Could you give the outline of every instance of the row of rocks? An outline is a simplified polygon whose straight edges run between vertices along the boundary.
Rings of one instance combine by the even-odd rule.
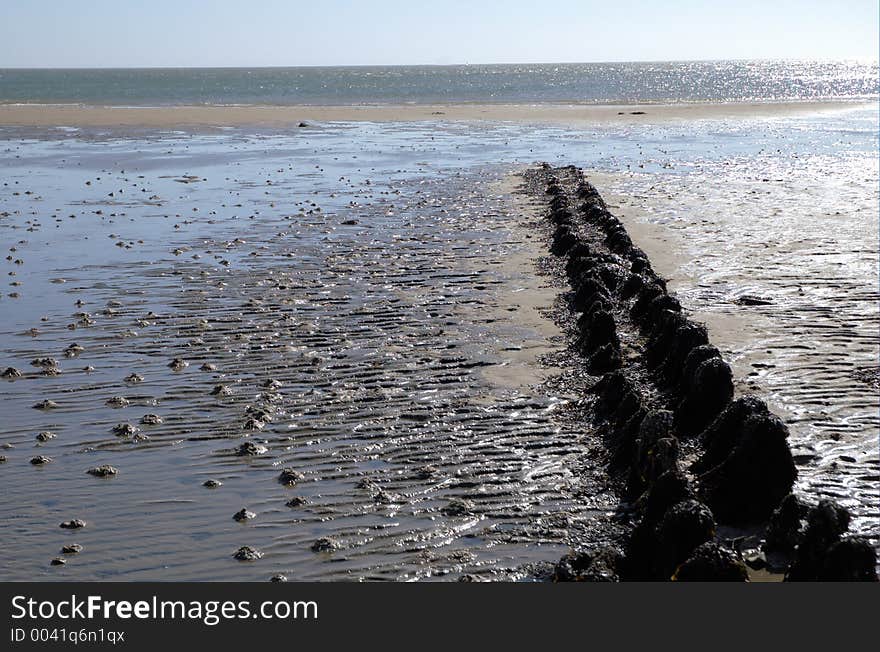
[[[829,521],[813,515],[831,509],[826,505],[799,512],[797,527],[783,518],[795,497],[790,496],[797,474],[788,443],[788,429],[757,396],[734,397],[733,371],[709,340],[706,327],[689,319],[644,252],[634,244],[620,220],[612,215],[597,191],[575,167],[551,169],[545,164],[537,177],[545,181],[553,232],[550,251],[561,259],[572,290],[569,307],[578,316],[574,341],[589,374],[601,377],[589,391],[594,395],[593,415],[607,448],[609,472],[621,480],[621,494],[633,525],[628,539],[620,548],[573,552],[556,566],[556,580],[746,580],[749,572],[737,553],[718,542],[715,523],[751,527],[782,521],[789,530],[775,529],[798,542],[787,549],[774,549],[791,561],[788,579],[857,579],[875,575],[873,549],[865,541],[841,539],[845,528],[801,529],[804,520]],[[629,335],[625,354],[620,330]]]

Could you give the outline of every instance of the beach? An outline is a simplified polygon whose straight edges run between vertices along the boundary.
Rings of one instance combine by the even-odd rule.
[[[598,379],[573,352],[566,283],[552,255],[546,201],[523,181],[540,162],[580,167],[676,297],[730,364],[737,392],[758,395],[788,426],[799,496],[836,499],[854,515],[851,530],[878,544],[877,259],[877,117],[874,103],[832,99],[820,101],[649,103],[431,103],[402,105],[146,106],[0,104],[2,235],[7,283],[1,298],[0,368],[5,369],[1,436],[8,548],[0,572],[6,580],[270,580],[548,580],[566,552],[618,542],[620,495],[599,452],[602,444],[585,397]],[[251,564],[233,557],[243,546],[261,553]]]
[[[213,128],[255,126],[279,128],[295,127],[304,122],[472,122],[479,121],[524,123],[546,125],[577,126],[674,122],[688,120],[770,117],[835,111],[849,108],[858,103],[853,101],[825,102],[801,102],[641,104],[617,105],[554,104],[473,104],[342,106],[193,106],[149,107],[0,104],[0,125],[28,127],[123,127],[172,129],[187,128]]]

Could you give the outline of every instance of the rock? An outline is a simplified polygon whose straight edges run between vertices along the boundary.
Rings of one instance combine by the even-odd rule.
[[[277,575],[274,575],[270,578],[270,582],[276,583],[283,582],[287,582],[288,580],[287,576],[286,576],[282,574],[275,574]]]
[[[260,444],[256,444],[251,441],[246,441],[237,447],[235,454],[239,456],[255,456],[264,454],[268,451],[267,447]]]
[[[132,437],[139,432],[139,428],[129,423],[117,423],[111,430],[114,435],[118,437]]]
[[[472,502],[462,499],[457,498],[452,500],[440,510],[443,515],[450,517],[455,517],[469,515],[473,508]]]
[[[233,515],[233,519],[239,522],[250,520],[256,518],[256,514],[244,508],[237,512]]]
[[[0,375],[5,379],[13,379],[22,377],[22,373],[17,369],[13,367],[7,367]]]
[[[677,503],[695,498],[695,494],[686,475],[680,469],[673,469],[660,475],[654,482],[648,491],[643,494],[639,499],[636,506],[642,517],[642,522],[648,526],[649,530],[653,530],[668,510]]]
[[[833,544],[829,548],[826,552],[817,577],[819,581],[861,581],[878,582],[876,549],[865,539],[860,537],[852,537]]]
[[[242,546],[232,555],[236,560],[243,561],[255,561],[260,559],[264,556],[262,552],[248,546]]]
[[[96,477],[102,477],[100,478],[110,477],[114,476],[118,474],[118,470],[114,467],[106,464],[87,470],[87,473]]]
[[[626,395],[634,391],[635,387],[622,371],[613,371],[603,375],[601,379],[589,390],[591,394],[596,394],[597,398],[594,408],[597,419],[607,419],[612,416]]]
[[[681,376],[680,392],[685,396],[695,389],[694,385],[696,381],[697,370],[703,362],[712,359],[723,359],[717,348],[710,344],[696,346],[688,355],[684,363]]]
[[[291,468],[284,468],[279,475],[277,479],[280,484],[290,487],[294,486],[299,482],[303,480],[305,476],[301,473]]]
[[[594,278],[586,278],[582,282],[579,288],[574,294],[571,301],[573,310],[579,312],[583,312],[593,303],[598,300],[611,301],[607,288]]]
[[[167,366],[174,371],[180,371],[189,366],[189,362],[186,361],[181,358],[174,358]]]
[[[73,343],[64,349],[64,356],[68,358],[72,358],[77,356],[81,354],[85,350],[83,346]]]
[[[41,455],[30,458],[30,464],[37,466],[44,465],[53,462],[53,459],[46,456]]]
[[[213,396],[228,396],[232,394],[232,392],[226,385],[220,384],[216,384],[212,389],[210,393]]]
[[[563,256],[577,243],[577,239],[568,226],[560,225],[555,231],[552,237],[551,253],[557,256]]]
[[[782,501],[770,517],[766,530],[765,539],[762,548],[767,554],[778,553],[788,556],[792,555],[802,539],[802,522],[806,517],[809,507],[794,494],[789,494]]]
[[[50,357],[34,358],[30,364],[36,367],[41,367],[45,368],[50,367],[56,368],[60,366],[56,359]]]
[[[776,416],[756,414],[747,418],[743,424],[740,438],[728,456],[721,463],[698,476],[699,494],[723,522],[732,524],[758,523],[768,519],[781,501],[791,492],[797,473],[788,443],[788,429]]]
[[[305,505],[309,502],[305,497],[299,496],[295,496],[286,501],[285,505],[290,508],[297,508]]]
[[[637,497],[658,478],[665,473],[678,470],[678,444],[673,433],[673,416],[671,412],[663,410],[652,410],[644,417],[640,425],[628,487],[628,495]]]
[[[589,582],[616,582],[620,580],[617,571],[617,567],[622,557],[620,551],[610,546],[593,551],[572,552],[562,558],[556,565],[554,569],[553,582],[560,582],[584,581]]]
[[[754,415],[768,415],[769,411],[765,403],[757,397],[752,395],[747,395],[731,402],[722,412],[704,431],[701,436],[704,451],[690,469],[695,473],[701,473],[721,463],[732,451],[737,444],[741,437],[743,425],[748,418]]]
[[[690,436],[700,433],[719,416],[733,398],[734,391],[732,371],[726,363],[718,357],[711,357],[698,365],[688,391],[676,410],[676,428],[681,436]],[[702,348],[698,346],[692,353]]]
[[[807,523],[796,551],[794,560],[785,576],[785,581],[816,581],[823,570],[827,554],[831,547],[840,542],[850,523],[851,517],[847,510],[830,500],[823,500],[809,510],[806,517]]]
[[[769,305],[773,304],[772,300],[762,297],[745,294],[734,300],[737,305],[746,306],[756,306]]]
[[[712,513],[706,505],[694,500],[688,500],[676,504],[667,511],[656,530],[656,551],[654,559],[655,578],[666,580],[670,579],[678,566],[691,557],[698,546],[712,539],[715,534],[715,523]]]
[[[613,316],[605,310],[599,310],[589,314],[585,324],[586,328],[582,332],[577,342],[581,352],[585,355],[590,355],[603,345],[610,345],[619,350],[620,342],[617,335],[615,322]]]
[[[77,543],[75,543],[66,545],[61,548],[61,554],[77,554],[83,550],[83,546]]]
[[[153,414],[146,414],[141,418],[140,423],[144,425],[158,425],[163,423],[163,419],[159,415]]]
[[[588,358],[586,366],[589,373],[593,375],[600,375],[612,371],[621,367],[622,363],[620,348],[613,343],[609,343],[601,346]]]
[[[60,406],[56,402],[47,399],[38,402],[32,406],[34,409],[43,410],[49,410],[56,409]]]
[[[211,363],[206,362],[201,365],[200,370],[208,372],[212,372],[217,370],[217,366]]]
[[[137,373],[133,373],[124,378],[124,382],[131,384],[135,384],[143,382],[144,377]]]
[[[696,347],[708,344],[708,334],[705,326],[686,321],[674,329],[665,356],[662,349],[652,352],[650,341],[646,359],[651,366],[653,360],[658,361],[659,371],[668,385],[675,386],[680,382],[686,358]]]
[[[209,479],[204,481],[202,485],[203,486],[210,489],[218,488],[222,486],[222,482],[218,480],[214,479]]]
[[[312,544],[311,550],[315,552],[328,552],[340,549],[341,547],[340,543],[330,537],[321,537]]]
[[[675,581],[732,581],[743,582],[748,581],[748,569],[735,553],[714,542],[707,542],[698,546],[687,560],[677,568],[672,578]]]
[[[86,526],[86,522],[80,519],[74,519],[60,523],[60,527],[63,529],[78,529],[82,528]]]
[[[106,404],[111,407],[118,408],[125,407],[129,405],[130,401],[124,397],[120,396],[114,396],[107,400]]]
[[[53,439],[57,436],[54,432],[48,431],[42,431],[36,435],[36,440],[39,442],[44,443]]]
[[[62,557],[55,557],[57,558],[53,558],[50,562],[51,565],[55,566],[59,565],[63,565],[67,563],[66,559]]]

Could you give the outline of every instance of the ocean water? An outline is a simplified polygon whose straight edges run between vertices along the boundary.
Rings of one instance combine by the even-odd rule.
[[[841,99],[870,99],[878,96],[878,64],[874,62],[836,61],[715,61],[691,62],[352,67],[323,67],[232,69],[168,69],[38,70],[0,69],[0,103],[48,103],[139,106],[220,104],[307,105],[339,105],[472,102],[522,103],[555,102],[611,103],[620,102],[767,101]]]
[[[498,579],[532,579],[570,548],[603,540],[602,520],[615,506],[587,452],[589,431],[566,415],[584,394],[564,341],[547,329],[546,314],[561,289],[535,273],[532,258],[546,253],[545,234],[514,192],[515,172],[538,161],[582,165],[638,237],[651,237],[681,259],[670,268],[670,287],[709,329],[735,370],[738,391],[755,392],[789,423],[804,496],[836,498],[854,512],[853,530],[879,541],[878,376],[878,114],[874,104],[812,114],[578,128],[483,123],[331,123],[291,130],[241,128],[210,132],[0,128],[0,235],[5,283],[0,298],[0,368],[19,367],[24,377],[3,383],[1,435],[4,543],[2,579],[264,580],[279,571],[292,579],[455,579],[465,573]],[[62,545],[76,541],[85,547],[64,566],[49,566]],[[231,555],[242,544],[266,553],[258,563],[237,563]],[[267,446],[263,455],[239,457],[234,450],[246,440]],[[120,469],[115,478],[94,478],[85,471],[104,463]],[[55,357],[61,373],[47,376],[31,360]],[[276,482],[285,466],[303,474],[294,488]],[[766,297],[767,306],[737,306],[743,292]],[[57,526],[72,517],[87,520],[87,528],[72,533]],[[117,423],[130,423],[148,438],[115,435]],[[237,523],[231,516],[246,506],[257,518]],[[338,548],[315,552],[312,545],[329,536]],[[58,403],[51,411],[31,407],[44,398]],[[140,424],[147,412],[161,416],[162,424]],[[256,409],[265,412],[261,427],[247,421]],[[53,459],[41,467],[28,463],[37,454]],[[224,483],[214,491],[201,486],[210,477]],[[176,357],[190,364],[176,371],[167,366]],[[41,443],[34,438],[46,430],[58,435]]]

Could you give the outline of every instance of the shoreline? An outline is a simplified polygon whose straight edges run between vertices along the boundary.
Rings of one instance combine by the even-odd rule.
[[[0,127],[124,127],[159,128],[182,127],[205,129],[251,126],[266,127],[297,127],[300,123],[349,122],[506,122],[557,125],[632,124],[659,123],[709,119],[774,117],[834,111],[873,106],[875,102],[860,100],[832,100],[824,101],[752,102],[657,104],[481,104],[357,105],[316,106],[310,105],[230,105],[133,107],[100,105],[44,104],[0,104]]]

